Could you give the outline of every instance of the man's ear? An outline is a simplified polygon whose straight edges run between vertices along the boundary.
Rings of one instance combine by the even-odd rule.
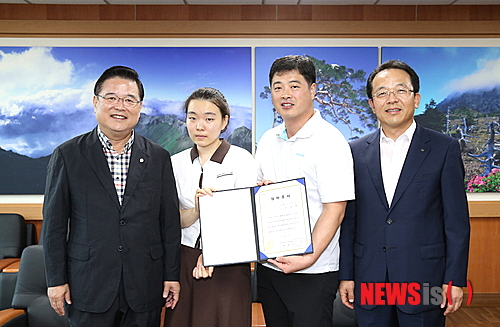
[[[414,94],[415,104],[415,109],[417,109],[419,107],[421,99],[421,97],[420,93],[416,93]]]
[[[314,100],[316,92],[316,87],[317,87],[316,83],[312,83],[310,87],[311,96]]]
[[[373,99],[368,99],[368,103],[370,106],[373,112],[375,113]]]
[[[94,95],[93,98],[93,111],[95,115],[96,112],[96,108],[98,99],[96,95]]]

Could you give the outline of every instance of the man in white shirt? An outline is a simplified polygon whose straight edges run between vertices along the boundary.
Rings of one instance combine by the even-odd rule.
[[[425,128],[415,123],[413,116],[420,103],[419,78],[413,69],[405,63],[397,60],[390,60],[374,70],[367,80],[367,93],[370,105],[382,127],[376,132],[351,142],[356,180],[356,201],[349,201],[341,232],[340,293],[343,303],[350,308],[355,308],[358,326],[444,327],[446,315],[455,311],[460,307],[463,296],[462,287],[466,286],[470,226],[464,184],[464,171],[458,142],[449,136]],[[397,301],[390,294],[391,290],[399,290]]]
[[[284,120],[283,124],[267,131],[259,142],[256,157],[259,168],[259,180],[264,184],[297,178],[305,176],[309,210],[311,222],[314,253],[297,256],[280,257],[268,260],[266,264],[258,266],[258,295],[263,307],[267,327],[299,327],[332,326],[333,303],[338,284],[339,248],[338,241],[340,224],[343,218],[347,201],[354,198],[353,168],[352,157],[346,140],[336,128],[324,120],[314,106],[316,71],[310,58],[298,56],[287,56],[274,61],[269,76],[273,105]]]

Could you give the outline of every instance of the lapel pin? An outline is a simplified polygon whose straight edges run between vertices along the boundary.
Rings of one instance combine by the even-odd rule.
[[[143,157],[142,159],[141,157],[139,160],[140,163],[143,163],[144,161]]]
[[[426,150],[422,149],[421,148],[421,152],[424,152]]]

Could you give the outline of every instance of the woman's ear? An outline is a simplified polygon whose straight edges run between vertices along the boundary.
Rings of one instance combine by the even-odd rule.
[[[223,123],[222,125],[221,132],[225,131],[228,125],[229,121],[229,116],[227,115],[225,115],[223,119]]]

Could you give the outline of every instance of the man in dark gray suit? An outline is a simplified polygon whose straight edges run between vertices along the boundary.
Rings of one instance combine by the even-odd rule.
[[[344,305],[356,309],[358,326],[363,327],[436,327],[445,325],[445,316],[455,311],[460,307],[463,297],[462,287],[466,286],[470,230],[467,202],[464,185],[464,171],[458,142],[449,136],[425,128],[414,121],[414,111],[420,105],[419,78],[415,71],[405,63],[397,60],[391,60],[376,68],[370,75],[367,82],[367,93],[370,105],[382,126],[378,131],[350,143],[354,160],[356,200],[349,202],[341,229],[340,246],[340,294]],[[370,297],[362,293],[376,283],[385,288],[375,295],[378,301],[363,301]],[[401,289],[401,297],[395,302],[393,296],[389,296],[391,290]],[[428,289],[436,297],[428,300]]]
[[[134,128],[139,120],[145,90],[136,71],[127,67],[115,66],[106,70],[95,83],[93,103],[98,126],[91,131],[69,140],[55,149],[49,161],[43,211],[44,222],[42,232],[47,276],[48,294],[52,306],[58,314],[63,315],[67,313],[71,326],[159,326],[161,309],[164,303],[168,307],[174,308],[178,300],[180,291],[179,278],[180,221],[177,195],[169,153],[161,147],[134,132]]]

